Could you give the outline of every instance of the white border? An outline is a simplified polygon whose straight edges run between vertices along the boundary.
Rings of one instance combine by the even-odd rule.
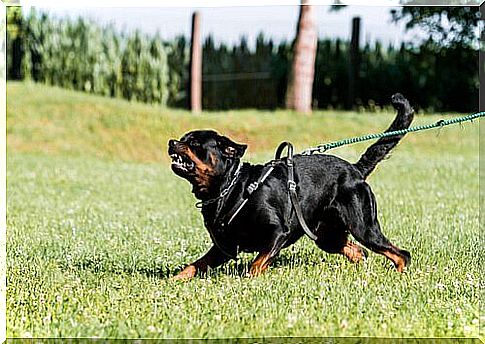
[[[3,22],[0,26],[0,110],[2,116],[0,123],[0,178],[2,182],[0,188],[0,343],[5,342],[6,338],[6,50],[6,5],[1,1],[0,10],[0,15]],[[68,7],[73,8],[90,7],[199,7],[272,6],[300,6],[301,0],[248,0],[244,1],[238,0],[204,0],[204,2],[195,0],[138,0],[134,3],[130,0],[74,0],[66,2],[66,0],[20,0],[20,6],[25,7]],[[349,5],[372,6],[400,6],[399,0],[375,0],[371,2],[362,0],[340,0],[342,4]],[[334,5],[334,0],[310,0],[307,4],[318,5]],[[431,6],[453,6],[446,3],[451,0],[433,1],[439,3],[429,4]],[[476,6],[483,4],[482,2],[469,6]]]

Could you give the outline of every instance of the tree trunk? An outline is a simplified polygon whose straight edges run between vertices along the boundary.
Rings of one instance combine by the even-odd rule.
[[[294,55],[287,89],[286,100],[286,108],[305,113],[311,113],[312,109],[312,93],[314,77],[315,62],[317,46],[317,34],[314,16],[314,7],[306,4],[307,0],[302,0],[294,49]]]
[[[198,12],[194,12],[192,19],[192,26],[191,49],[190,72],[190,108],[193,113],[199,113],[202,108],[202,52],[200,38],[200,16]]]

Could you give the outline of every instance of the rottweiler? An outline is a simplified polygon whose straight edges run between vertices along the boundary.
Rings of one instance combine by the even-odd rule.
[[[168,152],[172,160],[171,168],[175,174],[189,181],[192,185],[192,191],[200,203],[205,225],[214,244],[205,255],[183,269],[174,279],[187,279],[216,267],[237,256],[238,252],[259,252],[250,267],[249,276],[257,276],[267,269],[271,262],[282,249],[291,245],[305,234],[288,199],[288,169],[285,163],[273,164],[274,168],[257,190],[248,197],[248,190],[267,170],[264,164],[254,165],[240,162],[248,145],[238,143],[212,130],[196,130],[186,134],[179,140],[169,140]],[[361,261],[368,255],[363,248],[349,240],[349,234],[365,247],[390,259],[398,272],[403,272],[411,260],[410,253],[392,244],[382,233],[377,217],[376,199],[365,179],[399,142],[404,135],[381,138],[370,146],[357,162],[353,164],[335,156],[323,154],[309,155],[295,155],[293,161],[299,204],[307,224],[317,238],[315,242],[318,247],[329,253],[340,253],[353,262]],[[392,96],[391,102],[398,113],[387,132],[409,128],[414,116],[414,111],[405,97],[398,93]],[[240,200],[247,198],[246,202],[228,226],[220,221]]]

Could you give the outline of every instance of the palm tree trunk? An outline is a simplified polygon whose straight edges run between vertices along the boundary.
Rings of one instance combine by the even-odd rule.
[[[294,55],[287,89],[286,100],[286,107],[304,113],[311,113],[312,109],[312,93],[314,77],[315,60],[317,47],[317,34],[314,16],[314,7],[306,4],[307,0],[302,0],[294,49]]]

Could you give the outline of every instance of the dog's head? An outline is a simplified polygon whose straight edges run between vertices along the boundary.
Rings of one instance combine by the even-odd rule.
[[[224,176],[234,164],[238,164],[248,145],[236,143],[228,138],[220,135],[216,132],[211,130],[198,130],[187,133],[179,140],[169,140],[168,146],[169,146],[168,152],[172,159],[172,170],[179,176],[188,180],[193,186],[193,191],[196,197],[200,199],[207,198],[223,179]]]

